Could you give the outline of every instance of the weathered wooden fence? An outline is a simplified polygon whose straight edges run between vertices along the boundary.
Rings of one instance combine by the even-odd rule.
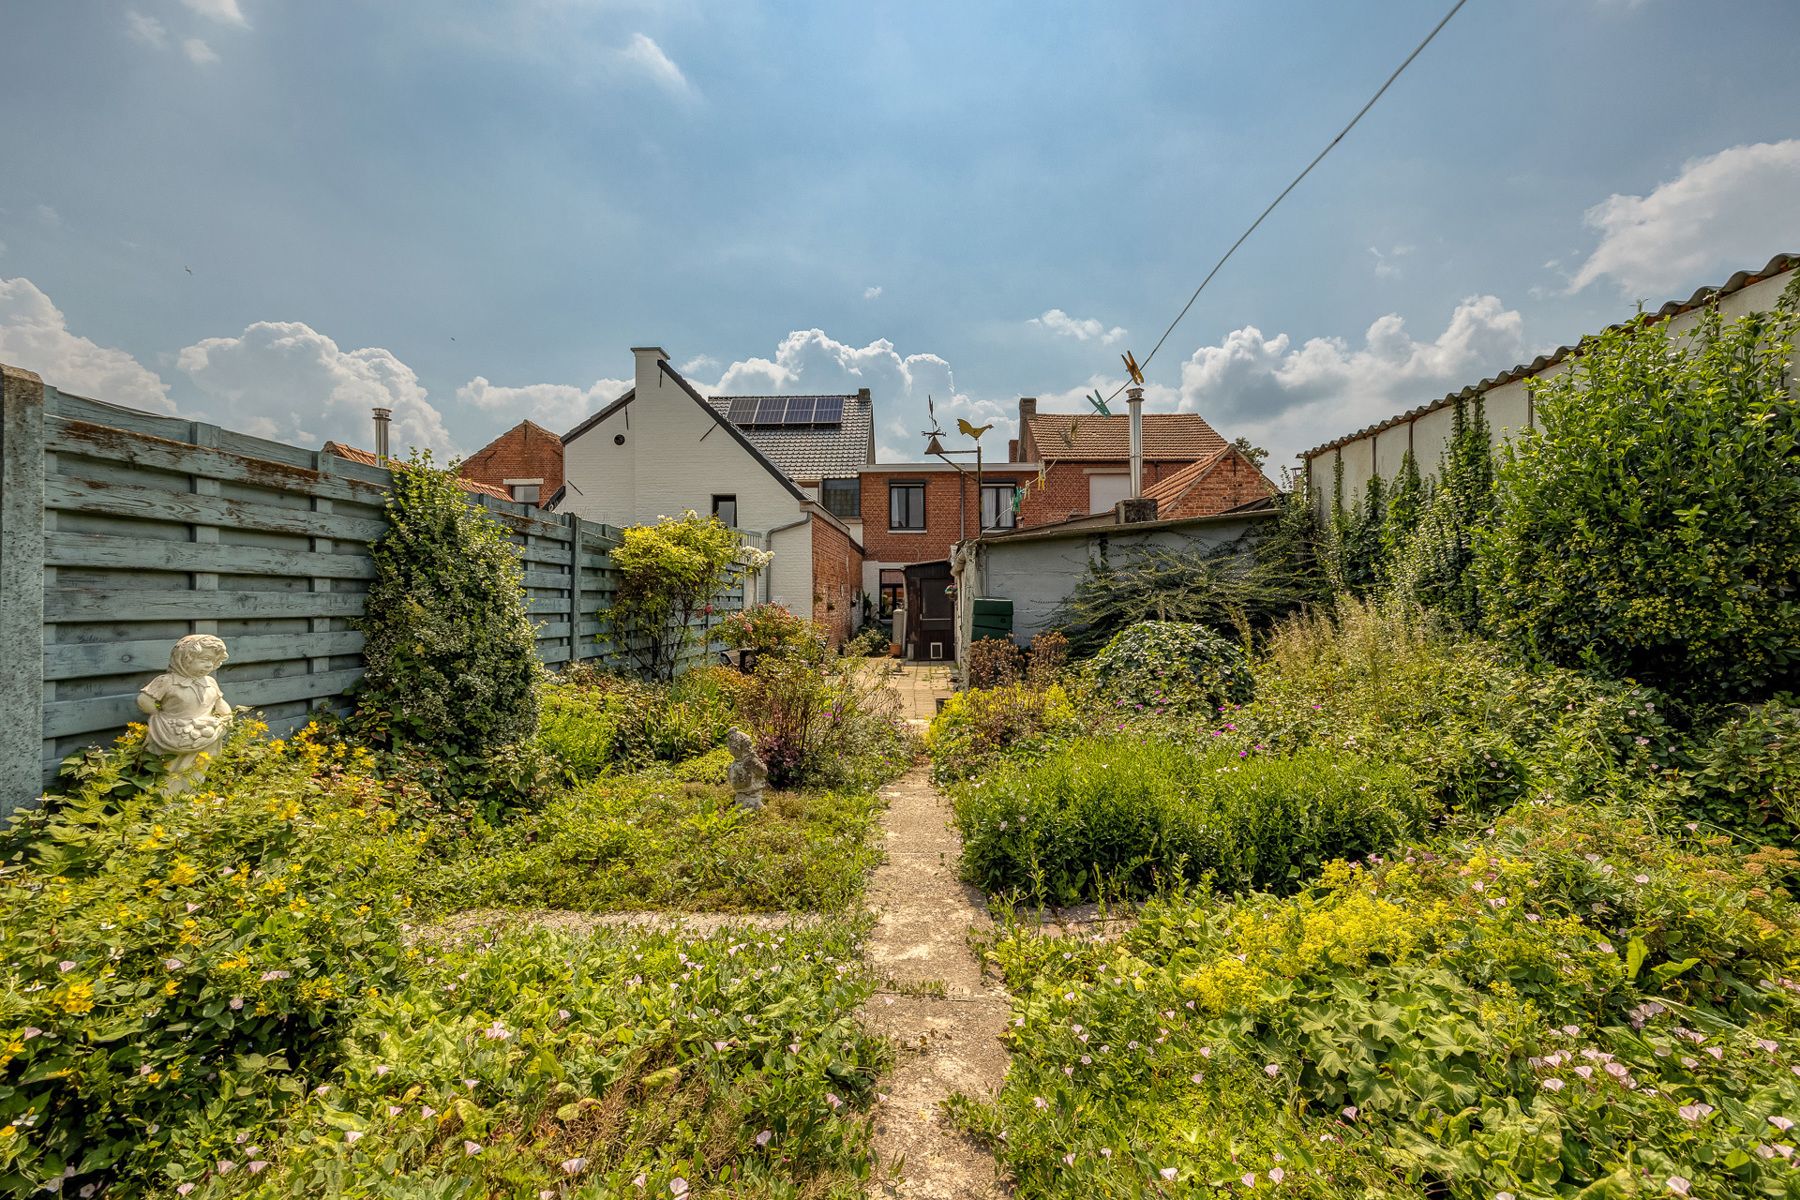
[[[137,718],[136,691],[165,667],[172,642],[191,632],[224,637],[232,655],[219,680],[229,702],[260,709],[276,730],[294,729],[320,708],[339,708],[363,672],[362,634],[352,629],[374,571],[369,546],[383,529],[388,470],[200,423],[153,415],[59,392],[28,372],[0,366],[5,408],[0,425],[0,552],[0,814],[32,802],[61,759],[84,745],[108,742]],[[521,550],[528,610],[537,623],[539,657],[552,667],[578,660],[614,661],[622,650],[603,640],[600,616],[615,588],[609,552],[619,543],[617,529],[477,495]],[[741,592],[720,598],[722,610],[741,606]],[[694,646],[689,661],[711,656],[712,644]]]

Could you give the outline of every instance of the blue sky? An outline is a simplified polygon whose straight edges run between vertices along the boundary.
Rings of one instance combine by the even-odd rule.
[[[0,356],[71,390],[294,440],[367,440],[368,405],[396,406],[402,439],[465,453],[524,416],[563,429],[619,392],[633,344],[661,344],[698,384],[740,391],[874,389],[884,457],[916,457],[927,391],[948,411],[1009,423],[1019,394],[1075,409],[1082,390],[1117,384],[1119,350],[1144,355],[1214,259],[1440,16],[1446,0],[1145,4],[630,3],[625,0],[125,0],[11,6],[0,112]],[[1697,6],[1662,0],[1472,0],[1385,99],[1226,267],[1150,367],[1152,405],[1198,409],[1228,436],[1244,433],[1286,457],[1625,315],[1800,246],[1800,8],[1787,0]]]

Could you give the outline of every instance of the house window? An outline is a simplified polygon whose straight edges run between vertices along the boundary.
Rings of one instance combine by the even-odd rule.
[[[738,523],[737,499],[735,494],[714,494],[712,498],[712,516],[728,527],[736,527]]]
[[[845,479],[823,479],[821,498],[826,509],[834,515],[846,519],[860,519],[860,502],[861,486],[859,478]]]
[[[981,498],[981,520],[983,530],[1013,529],[1016,524],[1015,502],[1017,485],[1009,482],[1004,484],[983,484]]]
[[[1089,513],[1111,512],[1120,501],[1131,497],[1131,479],[1129,474],[1096,474],[1089,475],[1090,502]]]
[[[901,483],[890,483],[890,501],[889,530],[894,531],[923,531],[926,527],[925,504],[925,486],[924,482]]]
[[[884,621],[891,620],[895,611],[904,608],[904,570],[884,569],[880,573],[880,591],[879,618]]]
[[[516,484],[510,485],[511,498],[517,503],[535,505],[539,503],[541,485],[536,483],[529,484]]]

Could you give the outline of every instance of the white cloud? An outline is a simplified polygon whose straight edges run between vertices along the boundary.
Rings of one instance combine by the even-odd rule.
[[[1314,338],[1296,347],[1286,333],[1268,337],[1251,325],[1232,332],[1216,345],[1203,346],[1181,365],[1180,408],[1201,413],[1228,438],[1242,434],[1270,450],[1279,465],[1309,446],[1431,400],[1517,363],[1523,357],[1522,316],[1490,294],[1467,298],[1455,308],[1444,331],[1428,342],[1412,339],[1398,314],[1385,315],[1371,324],[1360,347],[1338,338]]]
[[[696,373],[709,372],[717,369],[719,365],[718,360],[709,355],[701,354],[689,359],[678,368],[682,374],[690,376]]]
[[[215,420],[246,432],[313,447],[330,438],[366,448],[372,444],[371,407],[381,406],[393,409],[392,439],[396,454],[418,446],[447,457],[458,450],[413,370],[384,348],[341,350],[333,340],[300,322],[258,322],[247,327],[240,336],[205,339],[180,351],[176,364],[216,409]]]
[[[883,289],[881,286],[868,286],[863,293],[864,300],[873,300],[878,298],[882,295]]]
[[[1761,266],[1773,253],[1793,248],[1797,202],[1800,198],[1800,138],[1778,142],[1741,145],[1686,163],[1676,177],[1657,186],[1647,196],[1615,195],[1588,210],[1585,222],[1600,233],[1600,242],[1571,278],[1569,291],[1578,291],[1606,277],[1626,296],[1648,300],[1709,281],[1725,271]]]
[[[1029,323],[1044,328],[1057,335],[1071,337],[1081,341],[1097,340],[1106,345],[1114,344],[1126,335],[1126,330],[1117,326],[1108,329],[1100,320],[1092,318],[1075,318],[1058,308],[1052,308],[1038,317],[1031,318]]]
[[[1379,278],[1398,278],[1402,274],[1401,265],[1394,260],[1413,254],[1415,247],[1409,245],[1396,245],[1386,252],[1374,246],[1369,247],[1369,251],[1376,259],[1374,274]]]
[[[241,10],[238,0],[182,0],[183,5],[197,15],[216,22],[241,28],[248,28],[248,22]]]
[[[673,94],[687,96],[694,94],[694,90],[682,71],[668,56],[654,39],[640,32],[634,34],[625,47],[617,53],[622,63],[642,73],[659,86]]]
[[[0,279],[0,360],[38,373],[46,383],[74,393],[146,411],[172,415],[176,409],[168,397],[168,385],[124,350],[101,346],[68,330],[64,314],[27,278]]]
[[[483,376],[476,376],[457,390],[458,399],[486,412],[501,414],[507,427],[527,418],[558,432],[566,431],[631,389],[633,380],[600,379],[586,389],[571,385],[537,384],[514,386],[495,385]]]
[[[183,51],[190,61],[198,65],[207,65],[219,62],[219,56],[204,40],[197,38],[188,38],[183,41],[182,46]]]
[[[127,35],[135,40],[157,49],[165,48],[167,44],[167,32],[162,22],[156,18],[133,10],[128,10],[125,17]]]

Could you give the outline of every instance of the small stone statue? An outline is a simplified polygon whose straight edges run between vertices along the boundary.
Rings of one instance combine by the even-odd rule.
[[[180,794],[204,777],[205,769],[199,757],[216,753],[226,733],[233,713],[212,674],[227,660],[227,648],[220,638],[205,633],[182,637],[172,649],[169,672],[158,676],[142,689],[137,698],[138,708],[148,715],[146,745],[152,752],[170,757],[164,790],[168,795]]]
[[[734,791],[736,804],[741,808],[755,810],[763,808],[768,773],[767,764],[755,753],[752,738],[741,729],[732,728],[727,735],[726,744],[734,759],[728,770],[727,778]]]

